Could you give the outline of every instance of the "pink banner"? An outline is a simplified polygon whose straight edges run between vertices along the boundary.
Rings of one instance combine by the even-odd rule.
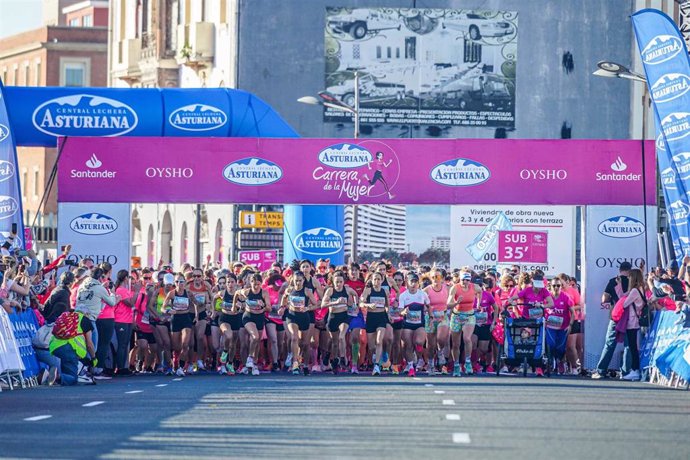
[[[560,204],[578,205],[599,204],[639,205],[643,203],[641,142],[619,140],[387,139],[340,140],[334,139],[182,138],[74,138],[60,140],[66,144],[59,163],[58,199],[62,202],[142,202],[302,204]],[[655,161],[653,140],[646,144],[647,204],[655,204]]]
[[[517,231],[507,230],[498,232],[498,253],[497,257],[499,263],[522,264],[548,263],[548,256],[547,252],[548,242],[548,232],[526,231]]]
[[[239,251],[239,260],[245,264],[254,266],[262,271],[270,269],[272,264],[277,261],[277,250],[257,250],[253,251]]]

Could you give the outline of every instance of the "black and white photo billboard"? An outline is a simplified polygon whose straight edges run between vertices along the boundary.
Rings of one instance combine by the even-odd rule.
[[[354,72],[359,73],[360,111],[361,123],[466,126],[515,128],[515,84],[517,49],[517,12],[438,9],[376,8],[351,8],[329,7],[326,12],[325,45],[325,91],[344,104],[355,107]],[[349,119],[352,114],[331,108],[325,108],[324,121],[341,122]]]

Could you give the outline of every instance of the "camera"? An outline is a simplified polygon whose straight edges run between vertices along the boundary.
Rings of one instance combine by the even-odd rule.
[[[78,263],[76,261],[68,259],[65,259],[64,264],[69,267],[74,267],[78,266]]]

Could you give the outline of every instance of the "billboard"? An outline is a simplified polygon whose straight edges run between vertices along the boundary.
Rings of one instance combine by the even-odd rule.
[[[354,71],[359,71],[360,119],[361,123],[496,127],[513,128],[515,124],[515,83],[517,51],[518,14],[514,11],[493,11],[417,8],[359,8],[327,7],[326,12],[325,39],[325,91],[349,106],[355,106]],[[324,121],[341,122],[352,115],[332,108],[325,108]]]

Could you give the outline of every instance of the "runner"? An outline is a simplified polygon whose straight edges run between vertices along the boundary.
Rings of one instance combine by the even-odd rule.
[[[216,305],[220,307],[219,324],[222,335],[222,346],[223,351],[220,358],[221,364],[228,375],[235,375],[234,362],[236,347],[236,342],[238,338],[238,332],[242,327],[242,315],[244,308],[244,303],[242,302],[235,307],[233,300],[237,289],[237,277],[233,274],[227,274],[225,280],[225,290],[217,292],[215,300]]]
[[[433,376],[436,372],[436,364],[445,369],[446,359],[444,354],[444,350],[447,346],[450,334],[447,302],[449,290],[445,283],[445,278],[439,269],[434,269],[431,273],[432,284],[424,289],[429,299],[430,305],[425,320],[425,330],[427,335],[429,359],[427,373]]]
[[[388,297],[388,306],[394,306],[397,301],[396,299],[399,294],[400,290],[399,286],[395,281],[392,276],[388,276],[393,266],[381,260],[376,266],[375,270],[382,275],[383,279],[382,286]],[[383,370],[388,370],[390,366],[390,354],[392,343],[392,334],[388,333],[390,326],[386,326],[387,332],[384,336],[383,351],[383,355],[381,361]]]
[[[281,304],[283,308],[287,308],[286,323],[290,332],[292,357],[291,370],[293,374],[300,374],[300,359],[301,357],[304,375],[308,375],[309,371],[307,359],[308,358],[310,318],[309,311],[312,305],[317,305],[317,301],[313,294],[311,289],[305,287],[305,279],[304,275],[300,270],[293,273],[290,285],[283,296]]]
[[[165,307],[165,299],[170,292],[175,289],[174,276],[159,270],[156,276],[158,283],[150,286],[147,290],[147,295],[148,299],[147,310],[149,313],[149,321],[154,329],[154,334],[160,355],[159,368],[155,371],[169,375],[173,374],[173,368],[171,330],[171,316]]]
[[[427,337],[424,326],[425,318],[429,318],[429,311],[430,301],[429,297],[425,291],[419,289],[419,277],[414,273],[410,273],[407,278],[407,290],[400,295],[399,304],[403,309],[402,314],[405,318],[403,326],[402,337],[407,363],[405,370],[411,378],[416,375],[415,364],[415,351],[418,358],[423,354],[423,347]],[[429,368],[433,368],[431,358]],[[430,371],[430,375],[433,375],[433,371]]]
[[[379,272],[373,272],[360,300],[360,307],[368,310],[366,320],[367,341],[369,345],[369,353],[373,365],[372,375],[380,375],[381,371],[381,364],[383,361],[383,342],[388,321],[387,312],[389,304],[389,299],[387,293],[382,286],[384,275]]]
[[[146,268],[142,270],[141,280],[144,288],[139,292],[135,302],[136,346],[137,353],[136,358],[135,372],[146,373],[155,369],[157,350],[157,342],[154,334],[155,328],[151,323],[151,316],[147,308],[149,297],[149,292],[153,293],[153,275],[150,270]]]
[[[256,273],[249,278],[250,287],[241,290],[235,293],[235,303],[240,300],[244,301],[245,305],[245,309],[242,319],[242,323],[250,338],[249,349],[249,353],[245,365],[246,373],[251,372],[252,375],[259,375],[260,372],[255,360],[258,362],[258,351],[261,339],[261,332],[264,328],[265,318],[265,313],[271,311],[271,304],[268,292],[261,287],[263,279],[259,273]]]
[[[464,271],[460,275],[461,283],[453,286],[450,291],[447,303],[451,310],[450,325],[452,345],[452,355],[454,362],[454,367],[453,376],[460,376],[460,364],[461,360],[460,351],[460,341],[462,340],[464,345],[465,359],[465,373],[469,375],[473,372],[471,361],[472,343],[472,335],[474,331],[476,320],[474,313],[474,306],[481,301],[482,291],[480,287],[471,283],[472,276],[470,272]]]
[[[584,325],[585,313],[583,300],[577,287],[577,283],[576,279],[565,274],[562,274],[558,276],[563,284],[563,292],[570,297],[573,302],[574,316],[574,320],[567,338],[566,356],[570,365],[570,369],[571,375],[587,374],[584,368]]]
[[[329,308],[327,327],[330,335],[331,345],[330,356],[332,357],[330,363],[331,368],[334,375],[338,373],[339,368],[343,368],[347,365],[346,354],[346,338],[351,317],[348,314],[348,307],[357,303],[357,294],[353,289],[345,285],[345,274],[341,271],[336,271],[331,277],[332,287],[327,288],[324,294],[322,305]]]
[[[483,278],[479,277],[474,279],[474,284],[482,287],[482,294],[480,302],[475,307],[475,314],[476,324],[472,339],[473,350],[476,350],[476,359],[473,359],[474,370],[475,374],[481,370],[486,370],[489,374],[494,372],[493,365],[495,361],[489,349],[492,330],[498,317],[498,307],[494,295],[492,295],[493,281],[491,277]]]
[[[281,358],[284,354],[285,336],[285,329],[282,310],[281,312],[281,300],[282,294],[286,287],[285,280],[280,273],[273,272],[268,278],[266,284],[266,289],[269,295],[271,310],[266,313],[266,331],[271,350],[272,364],[272,371],[276,372],[280,370],[280,364]]]
[[[573,324],[574,318],[574,307],[572,299],[562,290],[563,283],[561,278],[554,278],[550,283],[553,307],[546,309],[545,314],[546,323],[545,334],[547,348],[550,352],[548,358],[556,360],[557,364],[555,368],[561,375],[565,373],[565,369],[563,361],[565,354],[568,334]],[[554,365],[550,361],[548,365]]]
[[[312,370],[319,372],[321,371],[318,361],[318,353],[320,332],[316,327],[316,310],[318,310],[317,304],[308,309],[309,321],[309,337],[308,342],[310,345],[308,358],[305,364],[311,366]],[[304,287],[311,290],[318,302],[323,296],[323,285],[313,276],[314,270],[312,262],[306,259],[300,261],[299,267],[304,276]]]
[[[359,374],[358,368],[360,360],[360,349],[366,346],[366,334],[361,333],[366,325],[363,311],[359,307],[358,301],[348,305],[349,326],[348,331],[350,335],[351,357],[351,374]],[[356,292],[358,300],[360,298],[366,286],[360,275],[360,266],[354,262],[350,264],[348,271],[348,278],[344,283]]]
[[[395,296],[392,300],[389,310],[389,323],[386,332],[386,341],[391,343],[390,352],[392,366],[391,366],[393,375],[398,375],[400,371],[400,365],[403,359],[402,346],[402,334],[404,318],[401,314],[403,310],[399,303],[399,296]],[[403,272],[397,272],[393,274],[393,279],[400,290],[401,295],[406,290]]]
[[[217,364],[216,358],[220,356],[224,348],[224,339],[221,333],[219,320],[222,309],[222,303],[217,300],[217,294],[226,291],[227,279],[226,274],[219,274],[214,277],[216,281],[213,286],[210,293],[212,297],[211,306],[212,304],[212,314],[207,326],[207,332],[210,328],[211,340],[211,346],[213,350],[213,356],[212,363],[215,368]],[[224,364],[222,362],[218,369],[221,373],[225,373]]]
[[[186,367],[187,365],[193,338],[193,319],[198,319],[198,309],[193,296],[189,293],[185,287],[187,283],[183,275],[178,273],[176,276],[166,274],[163,282],[167,285],[174,281],[175,285],[175,289],[169,292],[165,299],[164,307],[172,316],[171,321],[173,356],[173,365],[177,367],[176,374],[181,377],[185,376]]]

